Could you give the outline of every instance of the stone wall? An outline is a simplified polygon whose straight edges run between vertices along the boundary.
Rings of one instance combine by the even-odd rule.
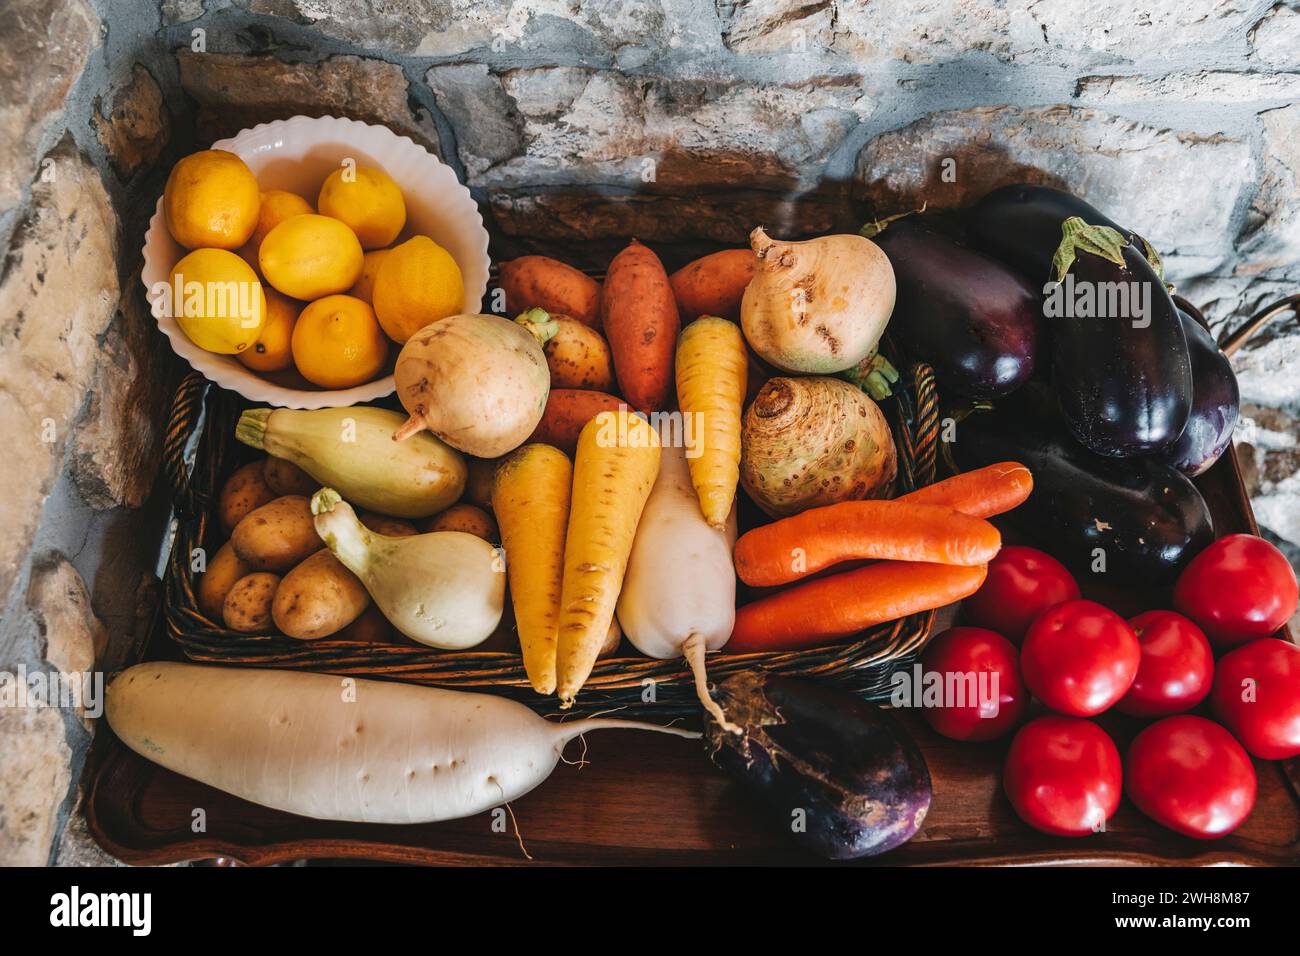
[[[1145,234],[1165,253],[1171,279],[1221,327],[1300,287],[1300,6],[1297,0],[1002,0],[592,0],[9,0],[0,11],[0,238],[8,251],[0,278],[0,412],[10,458],[0,477],[0,670],[113,668],[129,656],[156,597],[155,564],[168,513],[156,487],[160,418],[181,369],[146,314],[137,276],[142,229],[174,157],[253,123],[294,114],[342,113],[387,125],[440,153],[470,187],[490,220],[496,255],[536,249],[599,266],[631,234],[678,262],[707,243],[739,243],[757,222],[785,236],[856,227],[863,219],[919,206],[954,208],[998,184],[1025,179],[1067,186]],[[96,858],[73,814],[90,728],[76,713],[0,710],[0,862],[74,862]],[[1239,434],[1261,522],[1300,556],[1300,375],[1300,322],[1286,317],[1235,357],[1247,411]]]

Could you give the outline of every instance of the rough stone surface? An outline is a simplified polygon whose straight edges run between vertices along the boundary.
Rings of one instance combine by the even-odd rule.
[[[34,186],[32,205],[11,246],[0,291],[0,334],[7,346],[0,352],[0,424],[8,437],[6,467],[0,471],[0,499],[6,502],[6,520],[0,523],[0,594],[7,594],[25,557],[71,430],[102,357],[98,341],[112,319],[118,297],[116,258],[116,218],[97,172],[67,139],[52,153],[54,180]]]
[[[997,186],[1018,182],[1045,183],[1075,191],[1101,209],[1139,229],[1165,255],[1175,278],[1183,271],[1206,271],[1231,257],[1233,207],[1252,183],[1256,172],[1249,144],[1231,137],[1159,129],[1096,110],[1057,106],[1027,108],[991,107],[934,114],[869,142],[858,156],[855,176],[872,214],[890,214],[928,202],[930,209],[961,208]],[[956,160],[954,180],[943,181],[944,159]],[[1206,202],[1187,202],[1190,195],[1208,197]]]
[[[1292,69],[1300,67],[1300,9],[1288,4],[1277,4],[1253,28],[1249,34],[1254,56],[1265,64],[1277,69]]]
[[[35,568],[28,590],[28,605],[36,619],[46,643],[45,660],[58,672],[64,674],[84,673],[93,669],[105,646],[107,636],[102,624],[91,609],[89,593],[81,576],[67,560],[61,557],[55,557]]]
[[[163,0],[160,6],[162,20],[165,25],[171,25],[189,22],[199,18],[204,14],[203,0]]]
[[[0,34],[5,40],[0,46],[0,213],[16,203],[36,170],[36,162],[44,136],[59,125],[63,103],[99,39],[99,21],[85,0],[9,0],[0,7]]]
[[[40,707],[0,708],[0,825],[0,866],[42,866],[47,863],[57,832],[59,807],[70,786],[71,751],[67,743],[63,717],[58,710]]]
[[[1251,275],[1272,270],[1282,271],[1300,277],[1300,103],[1265,112],[1260,117],[1264,130],[1263,153],[1263,175],[1251,205],[1246,237],[1239,247],[1240,257],[1234,271],[1240,275]]]
[[[1079,82],[1078,96],[1080,100],[1110,108],[1123,103],[1163,103],[1187,100],[1199,103],[1288,103],[1300,98],[1300,73],[1275,74],[1246,72],[1199,71],[1192,73],[1175,73],[1156,77],[1130,76],[1089,76]]]
[[[336,115],[384,124],[437,152],[438,136],[430,117],[422,110],[411,108],[407,80],[400,65],[354,56],[334,56],[315,63],[288,63],[271,56],[249,56],[211,52],[199,54],[184,48],[177,51],[182,87],[198,104],[197,122],[199,137],[207,143],[256,124],[300,114],[313,116]]]
[[[170,138],[170,115],[163,101],[159,86],[147,69],[139,63],[133,67],[130,81],[113,95],[110,106],[100,101],[95,122],[99,139],[106,149],[118,175],[127,180],[140,166],[154,163]]]

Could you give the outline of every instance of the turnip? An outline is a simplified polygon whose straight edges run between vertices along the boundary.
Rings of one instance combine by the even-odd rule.
[[[550,386],[550,373],[542,347],[528,330],[499,316],[464,314],[434,321],[407,340],[396,361],[394,378],[397,395],[411,418],[392,436],[399,442],[427,428],[452,447],[479,458],[498,458],[522,444],[538,425],[545,409]]]
[[[316,819],[366,823],[415,824],[472,816],[525,795],[548,777],[569,741],[593,729],[642,729],[698,739],[699,733],[628,720],[590,719],[559,723],[547,721],[521,704],[495,696],[300,672],[219,668],[172,662],[138,664],[122,673],[108,686],[106,712],[111,728],[128,747],[161,766],[254,803]]]

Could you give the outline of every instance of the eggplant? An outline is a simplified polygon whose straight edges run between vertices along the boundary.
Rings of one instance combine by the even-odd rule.
[[[966,212],[967,237],[974,246],[1010,265],[1035,282],[1046,282],[1050,278],[1053,255],[1061,240],[1061,225],[1069,218],[1079,218],[1089,225],[1109,227],[1117,231],[1140,249],[1163,281],[1163,266],[1157,253],[1141,236],[1117,224],[1085,201],[1066,191],[1043,185],[1015,184],[993,190]]]
[[[1083,576],[1091,574],[1098,547],[1104,555],[1106,579],[1139,585],[1161,586],[1172,581],[1191,558],[1215,539],[1211,515],[1199,491],[1185,475],[1153,458],[1117,459],[1096,455],[1078,446],[1060,426],[996,412],[973,412],[957,426],[956,441],[950,446],[957,463],[965,470],[1011,460],[1025,464],[1033,474],[1034,488],[1026,502],[995,521],[1038,543]]]
[[[1033,373],[1039,345],[1039,294],[1035,288],[996,259],[964,247],[909,218],[890,223],[874,239],[890,260],[896,280],[897,296],[889,331],[909,352],[933,366],[938,383],[946,389],[976,400],[1000,398],[1018,389]]]
[[[1230,444],[1239,415],[1239,388],[1231,365],[1209,330],[1199,321],[1179,307],[1178,314],[1187,340],[1192,367],[1192,400],[1188,421],[1179,439],[1161,453],[1160,459],[1190,477],[1201,474],[1214,464]]]
[[[760,671],[746,671],[720,682],[715,696],[727,720],[744,728],[739,734],[725,730],[711,717],[706,717],[705,738],[712,760],[749,788],[764,802],[776,824],[809,850],[827,859],[844,860],[879,854],[905,843],[919,830],[931,804],[931,776],[922,754],[896,718],[844,690]]]

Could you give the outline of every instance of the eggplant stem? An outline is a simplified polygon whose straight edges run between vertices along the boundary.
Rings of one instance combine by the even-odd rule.
[[[1110,227],[1089,225],[1081,217],[1070,217],[1061,224],[1062,239],[1052,259],[1053,272],[1057,282],[1061,282],[1073,264],[1079,252],[1091,253],[1118,265],[1124,265],[1122,249],[1129,244],[1122,234]]]
[[[683,644],[683,653],[692,671],[696,692],[701,704],[724,731],[736,734],[743,734],[743,728],[729,721],[721,707],[712,698],[708,690],[705,663],[706,648],[703,638],[698,633],[691,633]]]

